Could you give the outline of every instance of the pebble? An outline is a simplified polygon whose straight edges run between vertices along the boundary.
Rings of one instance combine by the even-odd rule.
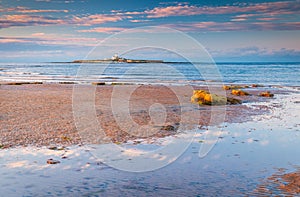
[[[47,162],[47,164],[56,164],[60,163],[60,161],[51,159],[48,159]]]

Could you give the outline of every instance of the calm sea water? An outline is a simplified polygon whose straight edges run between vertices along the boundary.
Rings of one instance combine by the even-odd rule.
[[[211,64],[199,63],[192,64],[190,63],[144,64],[128,64],[124,63],[102,64],[81,64],[59,63],[0,63],[0,80],[5,81],[45,81],[49,82],[58,81],[77,81],[81,82],[100,81],[110,82],[114,81],[148,83],[162,83],[166,82],[173,83],[203,83],[203,81],[221,81],[225,83],[259,84],[272,85],[277,85],[298,86],[300,83],[300,63],[218,63],[215,65]]]

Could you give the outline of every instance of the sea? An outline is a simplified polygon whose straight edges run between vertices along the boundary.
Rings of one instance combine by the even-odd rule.
[[[0,63],[0,81],[40,81],[44,83],[72,82],[89,84],[93,82],[101,81],[106,83],[123,82],[150,84],[154,83],[171,84],[204,84],[209,82],[241,84],[257,84],[273,86],[284,91],[288,89],[288,93],[277,94],[266,101],[242,104],[254,109],[265,106],[271,111],[255,116],[251,121],[224,124],[224,127],[197,129],[192,142],[177,160],[170,160],[170,164],[157,170],[136,173],[119,170],[105,164],[91,153],[87,147],[79,145],[69,146],[62,150],[51,150],[46,147],[20,147],[5,149],[0,149],[0,191],[7,196],[296,196],[300,193],[294,194],[280,190],[277,179],[273,180],[267,177],[278,174],[294,172],[300,169],[300,126],[299,122],[300,114],[300,63],[220,63],[214,64],[200,63],[128,64],[124,63],[106,64],[41,63]],[[165,144],[172,143],[178,136],[159,139],[157,143],[148,144],[147,140],[140,141],[136,144],[125,144],[131,153],[146,151],[143,147],[154,146],[160,148]],[[205,157],[199,157],[199,153],[205,145],[210,144],[210,136],[218,138],[218,142]],[[57,159],[62,163],[54,165],[49,165],[45,162],[50,158]],[[131,164],[132,160],[120,159],[114,161]],[[158,155],[148,161],[153,162],[164,158]],[[215,128],[219,132],[212,132]],[[148,162],[145,166],[152,164]]]
[[[173,63],[136,63],[132,64],[124,63],[112,63],[108,64],[102,63],[83,64],[73,63],[0,63],[0,81],[26,81],[55,82],[76,82],[80,83],[101,82],[105,82],[109,83],[114,82],[149,83],[188,84],[202,84],[208,82],[216,82],[240,84],[256,84],[271,85],[294,86],[299,86],[300,82],[300,62],[293,62],[285,63],[279,62],[247,63],[239,62],[229,63],[231,62],[211,64],[213,63],[191,63],[179,62]]]

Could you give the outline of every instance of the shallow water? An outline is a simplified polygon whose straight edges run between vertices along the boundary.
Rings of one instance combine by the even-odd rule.
[[[225,83],[255,84],[297,86],[300,84],[300,63],[218,63],[215,65],[212,64],[198,63],[193,64],[189,63],[145,64],[130,64],[124,63],[102,64],[81,64],[59,63],[0,63],[0,80],[5,81],[35,81],[52,82],[65,81],[88,82],[95,81],[112,82],[116,81],[140,83],[181,83],[202,84],[206,81],[221,81]]]
[[[172,195],[177,196],[244,196],[252,193],[263,180],[270,176],[280,168],[285,168],[291,171],[300,165],[300,125],[299,120],[300,102],[300,90],[292,89],[295,93],[278,95],[267,103],[246,103],[251,106],[266,105],[272,107],[271,113],[256,116],[254,120],[249,122],[226,124],[223,129],[218,127],[218,141],[211,151],[203,158],[199,158],[199,150],[206,144],[211,143],[211,135],[215,135],[216,128],[208,128],[208,130],[197,130],[192,143],[180,158],[166,166],[158,170],[147,172],[136,173],[117,170],[102,163],[91,152],[89,147],[73,146],[61,151],[35,147],[6,149],[0,151],[0,183],[1,193],[7,196],[105,196],[142,196]],[[159,148],[163,144],[172,140],[172,136],[156,141],[149,145],[142,141],[135,148],[139,150],[145,150]],[[45,162],[50,158],[60,160],[61,164],[50,165]],[[126,147],[130,147],[135,146],[130,144]],[[279,190],[276,194],[282,194]],[[68,158],[62,159],[63,155]]]

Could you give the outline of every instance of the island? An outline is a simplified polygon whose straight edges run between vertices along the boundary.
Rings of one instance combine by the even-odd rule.
[[[113,62],[120,63],[164,63],[164,61],[162,60],[146,60],[132,59],[128,59],[121,57],[118,56],[118,54],[116,54],[110,58],[106,59],[88,60],[75,60],[69,63],[115,63]]]

